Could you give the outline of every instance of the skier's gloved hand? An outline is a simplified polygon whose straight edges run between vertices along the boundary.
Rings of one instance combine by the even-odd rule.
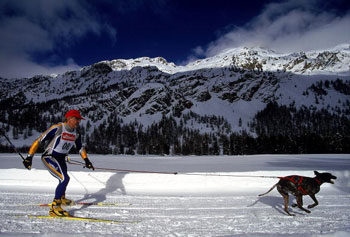
[[[26,158],[25,160],[24,158],[23,164],[25,167],[26,168],[29,170],[31,169],[33,156],[28,154]]]
[[[86,166],[89,170],[90,169],[94,170],[94,166],[92,164],[89,160],[90,159],[86,158],[84,159],[85,163],[85,168]]]

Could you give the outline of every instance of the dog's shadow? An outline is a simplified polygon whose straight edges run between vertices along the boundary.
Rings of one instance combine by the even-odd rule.
[[[76,201],[77,203],[87,201],[93,203],[100,203],[104,202],[107,198],[107,194],[117,191],[119,191],[121,195],[126,195],[127,193],[124,185],[122,181],[126,174],[129,174],[126,172],[119,172],[115,174],[114,174],[109,178],[105,184],[105,187],[94,193],[90,194],[88,193],[84,195],[84,197]],[[74,213],[88,207],[90,205],[82,205],[80,208],[74,209],[68,212],[73,215],[74,215]],[[104,184],[103,182],[92,176],[91,177],[95,179],[99,182]]]
[[[286,215],[288,214],[284,211],[284,207],[283,198],[275,196],[264,196],[262,197],[258,197],[258,199],[253,203],[247,206],[248,207],[252,207],[258,204],[259,203],[261,203],[265,205],[270,206],[276,210],[278,212],[284,215]],[[295,200],[294,196],[291,195],[290,198],[290,206],[294,200]],[[293,213],[293,212],[299,214],[304,215],[303,213],[295,212],[295,211],[290,209],[290,212]],[[290,208],[292,207],[288,207]]]

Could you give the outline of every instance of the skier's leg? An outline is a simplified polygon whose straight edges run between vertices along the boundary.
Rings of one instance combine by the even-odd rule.
[[[51,207],[49,213],[50,216],[69,216],[69,213],[62,209],[61,206],[62,202],[61,198],[64,194],[69,181],[69,177],[67,171],[67,166],[64,160],[65,159],[57,159],[51,156],[42,156],[42,161],[45,166],[53,176],[59,180],[59,183],[56,189],[55,193],[55,197],[51,205]]]
[[[60,199],[65,196],[66,189],[70,179],[69,175],[68,177],[67,165],[64,159],[57,159],[57,161],[60,167],[63,178],[63,180],[60,180],[60,181],[56,189],[55,194],[55,199]]]

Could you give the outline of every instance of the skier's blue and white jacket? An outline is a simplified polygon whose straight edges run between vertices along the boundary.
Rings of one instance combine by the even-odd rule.
[[[43,154],[51,155],[57,158],[64,158],[69,152],[74,145],[75,145],[80,154],[83,159],[87,159],[87,154],[85,149],[83,145],[82,146],[81,136],[77,133],[76,129],[72,129],[65,123],[60,123],[52,126],[42,134],[38,139],[34,141],[28,153],[29,155],[33,156],[37,150],[39,146],[43,144],[47,144],[45,147],[45,153]]]

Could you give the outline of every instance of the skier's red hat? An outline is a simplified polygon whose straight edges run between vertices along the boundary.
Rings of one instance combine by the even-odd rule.
[[[65,114],[65,118],[73,117],[81,119],[84,119],[81,115],[79,111],[77,110],[70,110]]]

